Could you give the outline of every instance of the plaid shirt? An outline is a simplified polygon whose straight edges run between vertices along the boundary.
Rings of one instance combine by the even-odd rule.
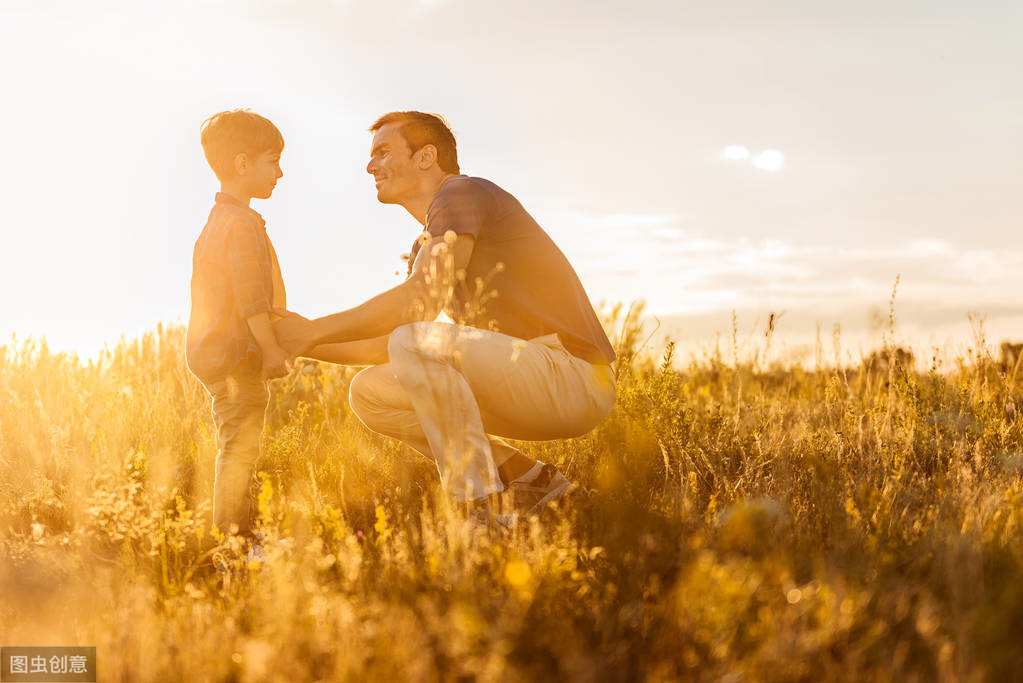
[[[272,306],[286,307],[285,293],[276,254],[266,233],[264,220],[259,214],[227,194],[218,193],[205,227],[194,246],[191,286],[191,311],[188,329],[186,357],[189,369],[207,386],[236,371],[251,373],[259,372],[262,360],[260,349],[247,324],[247,318],[271,310]]]

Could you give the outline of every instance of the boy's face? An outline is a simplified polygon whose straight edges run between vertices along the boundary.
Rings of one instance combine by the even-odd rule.
[[[248,190],[252,197],[264,199],[270,197],[275,187],[277,180],[284,175],[279,165],[281,152],[264,152],[254,157],[250,157],[246,166],[245,176],[247,180]]]

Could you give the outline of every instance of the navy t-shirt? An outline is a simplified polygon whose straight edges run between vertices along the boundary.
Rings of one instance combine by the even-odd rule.
[[[456,322],[525,339],[557,333],[566,349],[575,356],[594,363],[611,363],[616,356],[577,275],[559,248],[513,196],[488,180],[459,175],[446,179],[428,207],[426,230],[431,236],[442,237],[447,231],[473,236],[475,241],[464,281],[457,284],[448,315]]]

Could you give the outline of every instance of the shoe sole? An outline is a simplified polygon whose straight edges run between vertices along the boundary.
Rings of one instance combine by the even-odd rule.
[[[548,504],[563,497],[578,487],[578,484],[572,482],[561,475],[564,481],[545,495],[527,511],[527,515],[537,514]]]

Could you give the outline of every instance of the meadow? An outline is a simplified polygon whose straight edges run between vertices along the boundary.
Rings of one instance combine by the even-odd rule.
[[[213,567],[210,502],[215,448],[208,396],[184,367],[182,326],[162,327],[84,361],[29,340],[0,347],[0,645],[96,645],[100,681],[566,680],[571,681],[989,681],[1023,680],[1023,419],[1019,376],[995,362],[982,338],[959,359],[908,362],[885,338],[871,363],[841,363],[838,338],[810,364],[767,362],[761,348],[740,349],[734,340],[691,361],[645,351],[637,319],[618,308],[606,316],[621,356],[617,407],[593,433],[574,440],[520,444],[528,454],[556,464],[587,489],[513,530],[478,534],[444,501],[433,463],[363,428],[347,406],[347,387],[356,369],[306,362],[273,388],[262,457],[252,487],[269,550],[261,563],[236,558],[227,578]]]

